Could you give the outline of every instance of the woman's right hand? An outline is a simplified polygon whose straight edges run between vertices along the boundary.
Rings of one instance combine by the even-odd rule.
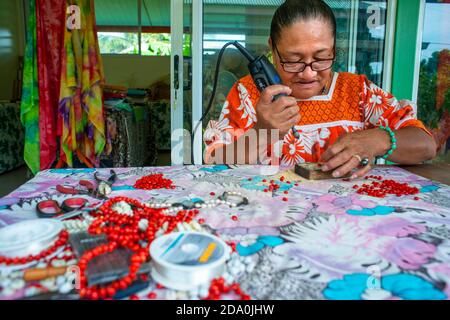
[[[297,100],[293,97],[289,96],[293,91],[288,87],[283,85],[273,85],[266,88],[262,93],[256,107],[256,111],[257,121],[254,127],[256,130],[261,129],[278,129],[280,134],[279,139],[283,139],[287,132],[295,125],[297,125],[300,120],[299,108],[297,104]],[[273,101],[273,97],[274,97],[280,94],[286,94],[286,96],[282,96]]]

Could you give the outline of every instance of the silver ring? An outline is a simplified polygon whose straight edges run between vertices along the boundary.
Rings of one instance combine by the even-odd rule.
[[[248,205],[249,203],[249,201],[247,197],[243,196],[240,192],[232,191],[225,191],[222,195],[218,197],[218,199],[224,201],[231,206],[239,206]],[[236,199],[236,197],[238,201],[232,202],[234,201],[230,201],[232,197]]]
[[[360,161],[360,165],[363,167],[367,166],[369,163],[369,159],[366,157],[364,158]]]

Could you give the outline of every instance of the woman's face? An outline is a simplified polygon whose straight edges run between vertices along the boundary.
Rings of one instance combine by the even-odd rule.
[[[323,89],[331,80],[332,69],[321,71],[313,71],[309,65],[302,72],[294,73],[286,72],[282,67],[281,62],[301,62],[310,63],[316,60],[330,59],[334,58],[334,37],[330,24],[319,19],[311,19],[313,20],[300,21],[282,29],[280,38],[276,44],[276,50],[269,39],[269,44],[273,50],[273,55],[277,70],[284,84],[288,86],[292,89],[292,96],[299,99],[307,99],[321,94]]]

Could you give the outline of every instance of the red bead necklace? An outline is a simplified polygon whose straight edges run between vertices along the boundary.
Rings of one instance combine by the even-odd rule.
[[[250,296],[244,293],[241,289],[239,284],[238,283],[234,283],[229,286],[226,286],[224,280],[221,276],[220,278],[214,279],[211,282],[210,288],[209,289],[209,293],[207,297],[203,298],[203,300],[218,300],[221,298],[222,294],[226,294],[232,292],[233,292],[239,296],[241,301],[242,300],[250,300],[251,298]]]
[[[60,233],[55,243],[49,248],[43,251],[36,255],[27,255],[29,256],[18,258],[20,257],[13,258],[2,256],[0,256],[0,264],[13,265],[18,265],[32,262],[41,260],[46,258],[56,252],[59,247],[66,245],[69,235],[67,231],[63,229]]]
[[[149,247],[151,243],[155,238],[156,232],[162,227],[165,222],[168,222],[168,227],[165,233],[170,233],[176,226],[179,222],[190,222],[198,214],[198,210],[180,211],[174,216],[169,216],[162,213],[163,209],[156,209],[150,208],[134,199],[123,197],[117,197],[109,200],[102,205],[94,215],[97,217],[87,229],[92,234],[105,234],[109,243],[97,247],[84,253],[80,259],[78,265],[80,269],[80,296],[84,298],[93,299],[102,299],[113,297],[118,290],[126,289],[136,278],[141,265],[149,259]],[[106,286],[97,286],[88,287],[85,272],[89,262],[94,258],[100,255],[114,251],[120,247],[125,247],[133,251],[128,275],[111,283]],[[123,201],[132,206],[134,215],[130,216],[117,213],[112,207],[114,204]],[[146,230],[139,229],[139,221],[142,219],[148,219],[148,226]],[[142,241],[146,244],[141,245]]]
[[[410,186],[406,183],[400,183],[393,180],[383,180],[381,176],[375,176],[366,176],[365,179],[374,179],[371,184],[363,184],[362,186],[354,185],[353,188],[358,190],[356,192],[359,194],[370,195],[368,196],[383,198],[389,194],[395,195],[399,197],[405,195],[413,195],[419,193],[419,189],[415,187]]]
[[[165,179],[162,174],[150,174],[152,175],[145,176],[137,180],[134,185],[134,188],[147,190],[158,189],[174,189],[173,181],[169,179]]]

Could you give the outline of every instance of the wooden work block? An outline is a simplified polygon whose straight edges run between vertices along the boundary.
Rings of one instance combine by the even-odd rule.
[[[320,167],[320,166],[315,163],[303,163],[305,164],[301,164],[295,165],[295,173],[304,178],[310,180],[317,180],[334,179],[345,178],[350,176],[350,173],[346,176],[335,178],[332,175],[333,170],[327,172],[323,172]]]

